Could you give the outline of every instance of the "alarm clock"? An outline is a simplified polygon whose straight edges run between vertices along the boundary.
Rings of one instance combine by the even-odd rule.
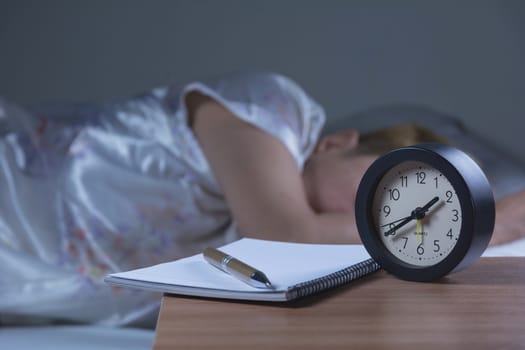
[[[461,150],[446,144],[422,144],[395,149],[381,156],[367,169],[358,187],[355,209],[356,222],[360,237],[366,249],[373,259],[386,271],[404,280],[429,282],[469,266],[479,258],[488,245],[494,228],[495,216],[495,207],[494,198],[489,182],[481,169],[473,159]]]

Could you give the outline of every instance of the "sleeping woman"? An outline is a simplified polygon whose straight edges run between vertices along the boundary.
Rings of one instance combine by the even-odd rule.
[[[324,110],[301,87],[286,77],[270,73],[233,74],[184,86],[156,89],[147,95],[95,108],[82,108],[68,117],[28,113],[13,105],[0,101],[0,315],[20,315],[118,325],[129,324],[155,312],[158,307],[159,295],[105,286],[102,280],[106,274],[167,261],[199,252],[207,246],[219,246],[243,236],[279,240],[325,243],[359,243],[353,214],[356,189],[363,173],[379,154],[388,148],[424,141],[441,141],[430,134],[415,132],[416,136],[378,149],[370,146],[385,137],[361,137],[355,129],[343,130],[320,137],[325,120]],[[525,209],[518,205],[525,194],[519,193],[500,200],[493,243],[499,243],[525,236]]]

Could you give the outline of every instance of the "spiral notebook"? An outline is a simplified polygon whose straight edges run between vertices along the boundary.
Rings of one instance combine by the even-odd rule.
[[[110,274],[104,279],[109,284],[149,290],[165,293],[214,298],[266,301],[287,301],[318,293],[353,281],[378,270],[379,266],[369,255],[362,245],[339,245],[291,243],[244,238],[219,248],[223,251],[265,273],[273,285],[272,289],[255,288],[212,266],[200,254],[170,262],[125,272]]]

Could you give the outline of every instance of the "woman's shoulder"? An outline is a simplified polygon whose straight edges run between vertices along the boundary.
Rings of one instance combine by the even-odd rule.
[[[315,144],[325,120],[324,110],[306,91],[293,80],[285,75],[269,71],[239,71],[221,75],[202,81],[196,81],[185,86],[177,98],[179,105],[176,113],[180,120],[188,121],[187,116],[186,96],[192,92],[197,92],[214,100],[224,107],[237,118],[281,140],[291,152],[301,166]]]

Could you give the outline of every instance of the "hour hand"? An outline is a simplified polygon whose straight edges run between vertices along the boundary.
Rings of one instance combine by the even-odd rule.
[[[383,236],[395,235],[396,231],[397,230],[407,224],[411,221],[416,219],[421,220],[425,216],[427,211],[436,203],[439,201],[439,197],[436,196],[427,203],[422,207],[418,207],[412,211],[410,215],[404,218],[395,221],[387,225],[398,222],[397,224],[385,232]]]

